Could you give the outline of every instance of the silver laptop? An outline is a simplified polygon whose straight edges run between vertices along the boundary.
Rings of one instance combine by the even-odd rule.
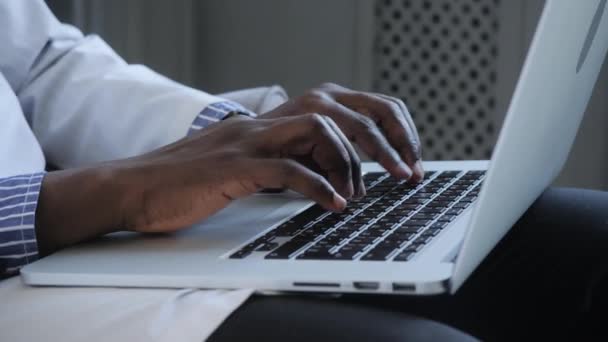
[[[202,223],[175,234],[159,236],[143,236],[131,233],[112,234],[95,241],[66,249],[25,267],[21,272],[24,282],[34,285],[230,288],[252,288],[262,291],[308,291],[425,294],[455,292],[516,221],[558,174],[566,160],[608,48],[608,17],[605,0],[547,0],[491,161],[425,162],[427,173],[424,183],[413,185],[390,178],[377,164],[370,163],[363,165],[368,194],[365,198],[351,201],[345,213],[329,213],[295,194],[257,195],[239,201]]]

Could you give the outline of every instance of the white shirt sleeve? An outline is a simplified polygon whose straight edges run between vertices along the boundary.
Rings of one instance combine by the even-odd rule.
[[[0,4],[0,45],[2,49],[0,56],[0,69],[17,95],[25,115],[44,152],[48,162],[62,168],[73,167],[94,162],[133,156],[170,143],[186,135],[196,117],[208,106],[225,100],[177,83],[140,65],[129,65],[116,54],[103,40],[96,36],[84,36],[74,27],[60,23],[41,0],[2,0]]]

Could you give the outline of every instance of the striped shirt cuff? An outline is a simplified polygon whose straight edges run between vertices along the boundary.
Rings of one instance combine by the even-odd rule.
[[[189,131],[188,134],[189,135],[195,132],[216,122],[220,121],[225,118],[228,113],[235,111],[245,112],[252,117],[256,117],[256,114],[250,111],[241,105],[235,102],[229,101],[224,101],[222,102],[217,102],[209,105],[202,110],[197,116],[193,122]]]
[[[8,276],[16,273],[23,266],[38,259],[38,249],[35,231],[35,215],[39,194],[44,172],[5,178],[0,178],[0,277]]]

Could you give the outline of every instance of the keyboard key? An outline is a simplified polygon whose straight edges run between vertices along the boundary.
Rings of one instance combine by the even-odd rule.
[[[418,203],[413,203],[409,204],[407,203],[403,203],[398,205],[392,210],[396,211],[400,211],[404,212],[409,211],[413,211],[421,207],[422,205]]]
[[[452,184],[448,189],[452,191],[459,192],[461,193],[467,190],[468,190],[469,186],[468,185],[460,184],[462,185],[456,184]],[[441,194],[446,194],[444,193],[443,193]]]
[[[442,188],[443,187],[449,182],[449,179],[443,178],[437,178],[435,179],[434,179],[428,183],[427,182],[427,186],[434,186]]]
[[[249,250],[242,249],[232,254],[229,258],[232,259],[240,259],[244,258],[248,256],[253,252],[250,250]]]
[[[364,210],[364,211],[360,213],[356,216],[354,217],[357,217],[361,219],[365,219],[368,221],[377,217],[381,212],[375,212],[371,210]]]
[[[399,222],[400,221],[402,217],[406,216],[410,215],[409,214],[415,212],[412,210],[404,211],[396,210],[398,209],[394,209],[386,213],[384,217],[387,217],[396,218],[397,222]]]
[[[458,202],[451,207],[453,208],[459,208],[464,209],[468,207],[471,203],[469,202]]]
[[[333,231],[325,237],[324,236],[323,240],[333,240],[340,241],[348,238],[351,234],[352,233],[347,230],[339,231],[337,230],[335,230]]]
[[[432,208],[445,208],[450,206],[452,202],[448,201],[444,201],[437,198],[435,198],[435,199],[425,206],[425,207]]]
[[[399,223],[401,221],[401,217],[388,216],[384,216],[377,220],[376,223],[377,224],[387,227],[391,227],[395,224]]]
[[[433,220],[439,216],[439,214],[435,213],[420,213],[420,212],[411,217],[411,220]]]
[[[390,177],[385,178],[381,183],[381,184],[386,185],[390,185],[395,186],[403,182],[402,181],[402,180],[394,178],[389,176]]]
[[[394,233],[409,233],[416,234],[422,231],[423,227],[421,226],[402,226],[395,229]]]
[[[264,257],[267,259],[287,259],[293,254],[305,246],[310,242],[306,240],[292,239],[281,246]]]
[[[383,261],[387,260],[388,256],[394,250],[384,249],[378,249],[374,247],[374,248],[361,257],[361,260],[366,261]]]
[[[318,205],[313,205],[313,206],[282,224],[273,231],[277,236],[288,237],[296,234],[303,229],[308,224],[316,220],[317,218],[326,213],[326,210]]]
[[[433,196],[433,194],[429,193],[421,192],[417,192],[409,199],[427,199]]]
[[[373,249],[376,250],[389,250],[389,254],[394,250],[401,247],[402,241],[401,242],[394,239],[388,239],[388,238],[379,242]]]
[[[297,259],[312,260],[329,260],[333,259],[333,255],[327,251],[326,250],[320,251],[308,251],[308,250],[303,253],[299,255],[295,258]]]
[[[416,238],[412,243],[414,245],[418,245],[420,244],[425,245],[429,243],[432,239],[432,237],[430,236],[426,236],[422,234]]]
[[[423,227],[429,225],[431,222],[431,220],[411,220],[411,219],[404,222],[403,225],[404,226],[410,227],[415,226]]]
[[[429,200],[429,198],[409,198],[403,202],[401,203],[404,204],[414,204],[419,205],[427,203]]]
[[[438,229],[440,230],[446,227],[449,225],[449,221],[438,221],[432,225],[431,228],[434,229]]]
[[[405,249],[396,256],[395,257],[393,260],[394,261],[408,261],[413,258],[414,254],[415,256],[416,250],[414,249]]]
[[[318,236],[318,235],[322,235],[326,233],[328,231],[332,229],[332,227],[330,226],[326,226],[321,223],[322,224],[317,224],[307,229],[306,232],[310,232]]]
[[[460,202],[470,202],[468,203],[475,201],[477,197],[478,196],[470,195],[466,195],[468,196],[464,196],[461,200],[460,198]]]
[[[430,227],[428,228],[422,232],[421,236],[433,237],[437,235],[441,232],[441,229],[436,229],[432,227]]]
[[[275,242],[268,242],[266,243],[261,245],[254,250],[257,251],[271,251],[278,247],[279,245],[279,243]]]
[[[424,248],[425,246],[425,244],[421,243],[417,243],[409,246],[407,247],[409,248],[415,252],[417,252]]]
[[[373,243],[377,238],[378,237],[365,236],[361,236],[361,234],[359,234],[351,240],[349,241],[347,245],[350,244],[363,245],[365,246]]]
[[[440,208],[434,207],[424,207],[417,212],[420,214],[439,214],[443,212],[444,211]]]
[[[447,215],[454,215],[456,216],[463,212],[463,209],[461,208],[455,207],[457,208],[453,207],[447,211],[446,214]]]
[[[340,250],[334,254],[332,259],[335,260],[353,260],[355,255],[358,253],[350,250],[346,251],[344,251]]]
[[[290,237],[299,233],[303,226],[298,224],[292,223],[289,224],[283,224],[278,227],[274,230],[275,236],[284,237]]]
[[[373,238],[375,239],[384,235],[388,230],[386,229],[369,229],[369,228],[356,236],[358,237]]]
[[[411,239],[401,238],[395,237],[391,235],[386,238],[386,239],[381,242],[385,243],[384,247],[388,246],[394,249],[400,248],[410,241],[411,241]]]
[[[374,224],[370,226],[361,234],[367,233],[372,234],[379,234],[375,236],[381,236],[388,232],[392,229],[392,224],[391,226],[387,226],[382,224]]]
[[[460,174],[461,171],[443,171],[436,177],[439,178],[451,178],[455,177]]]
[[[452,215],[444,214],[436,221],[441,222],[448,222],[448,223],[452,221],[457,217],[456,215]]]
[[[351,215],[357,212],[359,209],[352,206],[347,206],[342,212],[342,214]]]

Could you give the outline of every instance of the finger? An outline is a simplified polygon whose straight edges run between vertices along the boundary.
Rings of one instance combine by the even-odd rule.
[[[354,189],[354,196],[359,197],[363,197],[365,194],[365,187],[362,179],[361,166],[360,158],[352,145],[338,126],[330,117],[324,115],[324,118],[327,122],[329,126],[333,129],[337,137],[339,138],[349,154],[352,174],[351,178]]]
[[[316,103],[314,109],[320,112],[325,113],[331,116],[353,142],[357,143],[368,156],[379,163],[390,173],[395,177],[409,179],[412,174],[411,169],[403,162],[401,157],[393,147],[389,143],[374,121],[337,102],[331,101],[320,101]]]
[[[289,159],[258,159],[252,165],[248,174],[259,188],[287,188],[297,192],[313,200],[328,210],[335,211],[343,211],[346,205],[346,200],[340,195],[335,190],[332,186],[325,178],[293,160]]]
[[[400,105],[400,100],[395,99],[389,100],[387,96],[379,96],[370,93],[358,92],[342,87],[333,85],[328,88],[328,93],[340,103],[354,110],[368,109],[365,114],[369,116],[382,127],[390,143],[399,153],[401,157],[410,167],[415,169],[416,178],[422,178],[421,168],[421,164],[417,163],[420,158],[420,144],[418,136],[414,126],[410,124],[406,117],[411,117],[404,104]]]
[[[343,197],[348,198],[352,197],[354,193],[354,186],[352,180],[351,158],[346,147],[322,115],[313,114],[279,119],[281,121],[265,133],[272,142],[270,147],[282,152],[277,157],[284,156],[303,157],[310,156],[316,165],[327,177],[329,181]]]
[[[340,95],[337,99],[340,102],[351,108],[363,108],[368,109],[372,119],[378,123],[386,133],[388,139],[391,144],[399,153],[409,166],[413,167],[420,158],[419,142],[417,134],[404,117],[410,113],[404,113],[402,108],[396,102],[372,94],[355,92],[348,92]]]
[[[412,131],[414,135],[414,140],[418,147],[417,155],[418,159],[414,168],[413,169],[415,174],[416,174],[422,179],[424,175],[424,171],[421,160],[422,160],[422,146],[418,131],[411,115],[405,104],[402,100],[379,93],[375,93],[375,95],[384,98],[397,104],[401,110],[408,125],[411,133]]]

